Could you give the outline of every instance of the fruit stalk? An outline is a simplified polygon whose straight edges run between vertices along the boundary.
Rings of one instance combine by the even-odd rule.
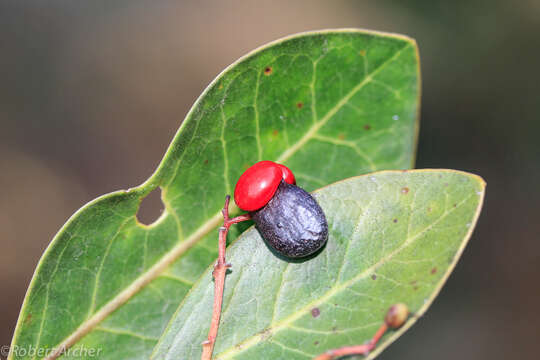
[[[207,340],[203,341],[203,350],[201,360],[211,360],[215,341],[217,337],[221,314],[226,273],[231,264],[226,263],[225,255],[226,249],[226,240],[228,231],[231,225],[244,221],[250,220],[252,218],[248,213],[231,219],[228,211],[230,196],[226,195],[225,204],[222,212],[224,219],[224,225],[219,230],[218,259],[215,265],[212,273],[214,280],[214,300],[212,318]]]

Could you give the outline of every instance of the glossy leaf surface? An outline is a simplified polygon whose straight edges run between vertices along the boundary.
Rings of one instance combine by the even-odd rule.
[[[348,345],[362,344],[370,339],[382,323],[387,310],[395,303],[405,303],[414,315],[399,331],[387,333],[369,358],[374,357],[421,316],[431,303],[457,262],[473,230],[483,202],[485,183],[477,176],[451,170],[413,170],[408,172],[386,171],[344,180],[316,191],[315,196],[327,216],[329,227],[328,245],[315,258],[300,262],[290,262],[271,255],[255,227],[248,230],[229,248],[227,260],[232,264],[232,272],[227,276],[221,324],[214,353],[215,360],[236,359],[310,359],[330,349]],[[213,299],[213,284],[210,267],[180,307],[156,349],[153,359],[198,359],[210,322]]]
[[[101,359],[143,359],[148,357],[174,311],[194,283],[217,255],[216,232],[221,220],[219,212],[226,194],[230,194],[239,175],[250,165],[261,159],[274,160],[286,164],[294,171],[299,184],[309,191],[340,179],[380,169],[405,169],[413,165],[416,140],[419,84],[417,48],[413,40],[400,36],[351,30],[302,34],[270,44],[246,56],[220,74],[201,96],[187,116],[154,175],[139,187],[102,196],[80,209],[58,233],[40,261],[23,305],[12,345],[47,349],[76,346],[99,349]],[[166,211],[151,227],[138,223],[136,215],[141,200],[159,186]],[[33,358],[19,354],[18,358]]]

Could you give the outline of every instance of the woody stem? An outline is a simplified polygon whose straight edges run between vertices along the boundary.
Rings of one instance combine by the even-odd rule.
[[[227,269],[231,267],[231,264],[226,263],[225,257],[226,247],[226,242],[227,234],[231,225],[244,221],[250,220],[252,218],[248,213],[231,219],[228,211],[230,196],[226,195],[225,204],[222,213],[224,218],[224,222],[223,226],[219,228],[218,259],[215,265],[212,273],[214,280],[214,300],[212,318],[207,340],[203,341],[203,350],[201,360],[211,360],[215,341],[217,337],[222,308],[225,279]]]

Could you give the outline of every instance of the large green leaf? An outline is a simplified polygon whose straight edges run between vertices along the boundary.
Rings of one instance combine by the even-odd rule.
[[[329,349],[347,345],[361,344],[370,339],[381,324],[385,313],[392,304],[400,302],[407,304],[414,315],[399,332],[386,335],[370,358],[375,356],[422,315],[437,294],[458,260],[476,223],[483,200],[485,183],[475,175],[449,170],[414,170],[409,172],[385,171],[344,180],[323,188],[314,195],[325,212],[329,225],[329,239],[326,248],[315,258],[302,262],[288,262],[271,254],[255,228],[248,230],[229,248],[227,259],[232,265],[232,272],[227,276],[221,324],[214,353],[216,360],[233,359],[309,359]],[[200,359],[201,343],[205,338],[210,322],[214,289],[210,267],[182,304],[156,348],[153,359]]]
[[[311,190],[340,179],[380,169],[405,169],[413,165],[416,140],[419,84],[417,48],[413,40],[400,36],[351,30],[304,33],[270,44],[246,56],[224,71],[207,89],[195,104],[174,139],[155,174],[141,186],[103,196],[81,208],[57,234],[40,261],[23,305],[12,345],[22,348],[49,348],[74,345],[101,349],[100,359],[142,359],[148,357],[175,309],[196,280],[216,257],[216,228],[222,220],[219,213],[225,194],[231,193],[237,178],[247,166],[261,159],[277,160],[291,166],[303,188]],[[165,211],[158,221],[148,227],[138,223],[136,215],[141,200],[157,187],[161,188]],[[18,353],[18,358],[29,358]]]

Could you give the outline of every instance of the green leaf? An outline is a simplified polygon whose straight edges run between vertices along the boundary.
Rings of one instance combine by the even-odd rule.
[[[398,332],[385,335],[371,358],[412,325],[431,303],[457,262],[475,226],[483,200],[485,184],[478,176],[451,170],[414,170],[409,172],[385,171],[340,181],[315,192],[315,197],[325,212],[329,226],[329,239],[326,248],[314,258],[303,262],[288,262],[271,254],[255,228],[246,231],[228,250],[227,259],[232,265],[232,272],[227,276],[221,324],[214,353],[215,360],[233,359],[310,359],[326,350],[347,345],[361,344],[370,339],[383,321],[385,313],[393,303],[406,303],[414,315]],[[209,328],[213,298],[213,282],[210,267],[179,308],[156,348],[153,359],[200,359],[201,345]]]
[[[99,349],[101,359],[147,359],[173,313],[193,284],[216,257],[216,229],[221,221],[220,211],[225,194],[232,192],[236,180],[247,166],[261,159],[276,160],[291,166],[303,188],[311,190],[343,178],[381,169],[405,169],[413,165],[417,128],[419,81],[417,49],[413,40],[401,36],[353,30],[343,30],[302,34],[275,42],[253,52],[228,68],[212,82],[192,108],[154,175],[139,187],[106,195],[86,205],[75,214],[57,234],[40,261],[22,308],[12,345],[22,348],[55,348],[73,345]],[[141,200],[159,186],[166,211],[153,225],[147,227],[137,222],[136,215]],[[229,238],[234,239],[238,233],[236,229]],[[19,353],[17,358],[30,358]]]

